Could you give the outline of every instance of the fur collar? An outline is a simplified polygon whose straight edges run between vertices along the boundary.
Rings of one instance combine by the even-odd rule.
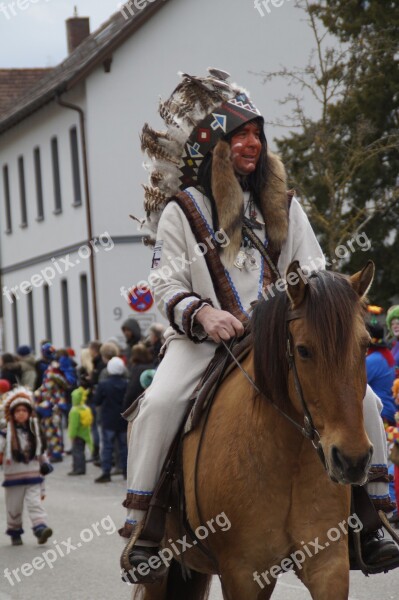
[[[212,190],[216,205],[219,221],[219,225],[226,233],[231,241],[224,251],[224,259],[229,266],[233,263],[239,251],[241,244],[241,226],[244,208],[243,199],[243,192],[234,172],[229,144],[224,141],[219,141],[214,150],[212,164]],[[288,234],[288,205],[285,169],[281,161],[275,154],[268,152],[267,158],[268,168],[268,180],[261,196],[261,210],[265,221],[270,250],[274,253],[279,253]]]

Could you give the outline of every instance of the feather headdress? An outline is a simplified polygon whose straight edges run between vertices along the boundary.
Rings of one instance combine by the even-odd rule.
[[[16,407],[20,405],[26,406],[30,412],[29,424],[30,430],[35,439],[35,457],[39,458],[43,451],[39,423],[34,413],[33,394],[28,388],[20,386],[13,389],[3,396],[4,404],[4,412],[7,423],[6,461],[10,461],[13,453],[20,453],[18,438],[15,427],[15,422],[13,417],[13,413]]]
[[[141,149],[148,155],[152,162],[148,167],[149,173],[149,183],[144,186],[145,194],[144,208],[147,216],[146,226],[155,233],[160,215],[167,201],[180,190],[196,184],[199,167],[207,154],[223,137],[250,120],[261,117],[260,113],[250,100],[248,94],[243,88],[228,82],[229,74],[218,69],[210,68],[206,77],[197,77],[181,72],[182,80],[173,92],[169,99],[160,103],[159,112],[166,126],[166,131],[156,131],[146,123],[143,128],[141,136]]]

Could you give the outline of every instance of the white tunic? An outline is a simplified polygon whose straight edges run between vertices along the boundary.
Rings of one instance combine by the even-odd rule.
[[[214,307],[220,308],[205,257],[201,254],[205,249],[198,245],[187,218],[177,203],[172,201],[165,208],[159,222],[153,263],[154,267],[149,278],[157,305],[161,313],[168,319],[168,305],[178,294],[193,292],[204,299],[210,299]],[[287,239],[283,246],[277,266],[283,277],[291,261],[298,260],[304,266],[324,268],[325,264],[324,256],[306,215],[297,200],[293,197],[290,208],[288,234]],[[258,251],[254,249],[254,257],[259,268],[253,269],[245,267],[241,270],[234,266],[224,269],[233,291],[243,311],[247,313],[252,302],[260,298],[262,292],[263,276],[263,259]],[[215,235],[212,226],[212,217],[210,201],[200,192],[193,187],[185,191],[192,197],[207,226],[211,240]],[[187,296],[174,307],[174,321],[180,330],[184,331],[183,322],[184,312],[194,302],[198,302],[198,296]],[[200,339],[205,337],[198,326],[194,329],[195,312],[192,316],[191,328]],[[228,242],[224,233],[218,231],[215,238],[223,243]],[[258,237],[265,241],[265,227],[257,231]],[[244,207],[248,204],[249,192],[244,193]],[[258,211],[258,219],[262,221],[262,217]],[[173,332],[167,331],[168,337]]]

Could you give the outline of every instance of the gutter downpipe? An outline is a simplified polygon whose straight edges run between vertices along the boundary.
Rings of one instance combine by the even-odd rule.
[[[86,140],[85,113],[81,107],[65,101],[61,99],[61,96],[57,96],[56,99],[57,103],[61,106],[75,111],[79,113],[81,134],[81,141],[83,161],[84,183],[86,202],[86,214],[87,226],[88,244],[93,239],[91,209],[91,203],[89,183],[88,172],[87,147]],[[92,296],[93,315],[94,325],[94,336],[96,340],[100,339],[99,331],[98,316],[97,293],[94,258],[94,252],[91,252],[89,259],[90,261],[90,273]]]

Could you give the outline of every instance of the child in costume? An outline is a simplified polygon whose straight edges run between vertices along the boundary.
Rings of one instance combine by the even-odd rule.
[[[36,411],[41,421],[46,438],[49,458],[51,463],[61,462],[64,449],[62,431],[62,410],[67,406],[67,399],[68,381],[60,367],[55,350],[52,346],[46,354],[53,357],[44,374],[42,384],[35,392]]]
[[[52,534],[52,530],[47,526],[47,516],[41,503],[44,498],[44,476],[52,471],[53,467],[48,463],[38,421],[35,415],[32,394],[28,388],[18,387],[7,393],[5,399],[5,415],[8,427],[0,432],[0,461],[3,465],[5,496],[7,516],[7,533],[11,538],[13,545],[22,545],[21,536],[24,532],[22,528],[22,518],[24,502],[32,523],[33,531],[38,540],[39,544],[44,544]]]
[[[91,427],[93,420],[93,415],[91,409],[85,404],[90,391],[82,386],[72,391],[71,395],[72,399],[72,408],[69,413],[68,418],[68,433],[72,443],[72,448],[73,470],[67,474],[71,476],[78,475],[82,475],[86,473],[85,447],[86,443],[92,452],[93,444],[91,434]]]
[[[4,404],[5,404],[4,400],[6,393],[10,391],[11,387],[11,386],[8,380],[0,379],[0,430],[5,429],[7,425],[4,413]]]

